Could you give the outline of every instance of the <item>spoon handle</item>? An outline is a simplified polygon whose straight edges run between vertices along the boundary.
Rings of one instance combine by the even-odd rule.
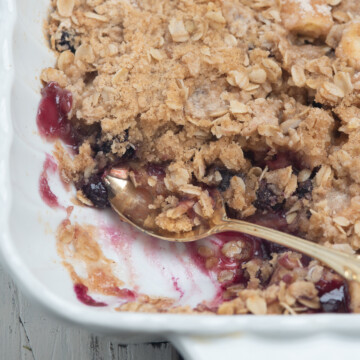
[[[258,225],[239,220],[228,219],[224,219],[222,223],[217,226],[218,232],[229,231],[236,231],[255,236],[292,249],[316,259],[329,267],[348,280],[354,280],[360,282],[360,259],[358,256],[344,253],[300,238],[292,235]]]

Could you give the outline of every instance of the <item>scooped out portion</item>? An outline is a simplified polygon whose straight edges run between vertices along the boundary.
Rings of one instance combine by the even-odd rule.
[[[358,19],[360,13],[356,1],[296,0],[266,1],[235,0],[197,1],[146,0],[137,2],[102,0],[88,2],[54,1],[47,29],[51,47],[58,55],[56,67],[43,69],[41,76],[45,88],[37,119],[41,134],[52,140],[56,139],[55,152],[63,180],[76,186],[78,200],[84,205],[102,208],[110,206],[103,175],[113,167],[127,167],[135,187],[144,188],[152,195],[143,202],[157,214],[148,221],[167,232],[192,231],[202,220],[211,218],[214,210],[212,191],[220,191],[229,217],[260,223],[351,253],[360,250],[360,195],[359,111],[360,78],[358,72]],[[268,285],[261,282],[246,286],[262,295]],[[352,290],[352,310],[359,308],[357,290]],[[313,295],[319,299],[327,292],[314,285]],[[297,275],[283,285],[298,284]],[[299,308],[298,300],[289,305],[290,309]],[[278,266],[278,258],[274,255],[272,267]],[[310,275],[300,280],[310,283]],[[292,312],[284,305],[281,310]]]

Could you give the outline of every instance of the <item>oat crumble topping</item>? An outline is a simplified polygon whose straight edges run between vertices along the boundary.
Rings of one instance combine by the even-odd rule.
[[[78,200],[85,205],[103,207],[100,175],[107,169],[120,163],[152,168],[139,179],[156,190],[156,200],[149,205],[160,210],[160,215],[148,221],[168,231],[190,231],[203,218],[211,217],[213,211],[209,189],[216,188],[221,191],[231,216],[270,225],[340,250],[354,253],[360,249],[360,8],[357,0],[164,0],[53,0],[47,29],[51,46],[58,54],[56,67],[42,70],[41,79],[46,85],[53,82],[72,93],[72,107],[67,116],[77,136],[76,154],[72,154],[58,141],[54,147],[63,179],[76,185]],[[274,251],[269,259],[247,258],[239,265],[247,275],[247,285],[231,285],[224,294],[229,298],[216,311],[220,314],[302,313],[322,308],[323,293],[318,284],[322,281],[340,281],[339,277],[314,260],[305,265],[298,253]],[[360,311],[360,285],[349,284],[350,310]],[[221,255],[233,259],[242,254],[242,241],[237,244],[225,243]],[[155,301],[150,304],[127,304],[120,310],[158,311]],[[211,270],[211,249],[199,250]],[[225,283],[233,274],[219,272],[219,281]],[[90,194],[94,182],[98,184],[96,196]],[[134,169],[134,182],[140,176]]]

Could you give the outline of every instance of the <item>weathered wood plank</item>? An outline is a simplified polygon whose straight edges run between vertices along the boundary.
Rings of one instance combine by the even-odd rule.
[[[141,344],[121,345],[105,337],[96,336],[82,329],[64,324],[46,315],[30,303],[26,299],[16,287],[10,278],[0,266],[0,359],[39,360],[155,360],[182,360],[175,350],[169,343],[149,344]]]
[[[19,315],[19,311],[18,290],[6,273],[0,268],[0,334],[0,357],[6,359],[34,360],[34,358],[26,332],[22,321]]]
[[[181,359],[174,348],[168,343],[159,343],[157,344],[138,344],[124,346],[119,344],[117,347],[117,356],[115,356],[115,360],[136,360],[140,359],[163,360],[179,360]]]

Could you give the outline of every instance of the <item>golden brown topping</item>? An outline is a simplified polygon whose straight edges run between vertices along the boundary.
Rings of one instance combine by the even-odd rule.
[[[70,17],[72,14],[75,3],[75,0],[57,0],[57,8],[60,15],[66,17]]]
[[[337,56],[344,59],[346,61],[357,70],[360,70],[360,22],[352,22],[347,25],[344,31],[339,45],[336,51]]]
[[[314,37],[325,37],[333,24],[331,13],[331,9],[326,0],[281,0],[281,17],[285,28],[292,32],[303,35]]]

